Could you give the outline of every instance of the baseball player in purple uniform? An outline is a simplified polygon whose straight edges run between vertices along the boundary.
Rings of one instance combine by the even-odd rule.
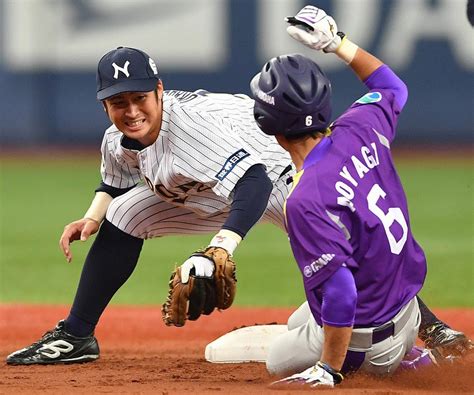
[[[255,100],[254,113],[256,121],[265,134],[274,135],[281,146],[289,152],[297,169],[285,206],[286,227],[293,253],[302,274],[307,301],[289,320],[287,331],[271,344],[266,364],[270,373],[280,374],[300,372],[276,382],[334,386],[341,382],[345,373],[360,370],[382,375],[392,373],[412,349],[420,326],[420,312],[416,296],[422,287],[427,270],[425,255],[412,235],[406,197],[392,160],[390,147],[395,135],[398,117],[407,100],[407,87],[388,66],[347,39],[343,33],[338,33],[335,21],[321,9],[307,5],[294,17],[288,17],[288,32],[292,37],[314,49],[334,53],[348,64],[370,91],[356,101],[331,124],[331,83],[315,62],[301,55],[287,55],[271,59],[250,83]]]
[[[225,249],[231,255],[253,225],[260,220],[270,222],[284,229],[283,205],[291,187],[286,179],[295,172],[290,156],[272,137],[262,134],[253,116],[254,101],[245,95],[215,94],[204,92],[165,91],[155,63],[149,55],[138,49],[119,47],[104,55],[99,62],[97,76],[97,96],[112,124],[105,132],[102,145],[101,183],[91,204],[84,217],[67,225],[60,239],[60,246],[69,262],[72,258],[70,244],[75,240],[87,240],[91,234],[98,232],[85,261],[75,298],[68,317],[34,344],[8,355],[6,363],[22,365],[89,362],[99,358],[99,345],[93,334],[101,316],[112,297],[128,279],[136,266],[144,240],[174,234],[192,234],[216,232],[208,245]],[[359,199],[350,195],[352,191],[378,171],[380,160],[386,157],[380,142],[370,140],[356,156],[358,168],[347,168],[338,185],[343,205],[358,208]],[[403,248],[411,240],[405,228],[392,228],[389,222],[394,215],[394,225],[406,224],[403,210],[385,216],[383,203],[384,183],[370,193],[374,216],[388,227],[384,237],[394,236],[394,249]],[[466,339],[462,333],[453,331],[427,310],[426,328],[436,328],[436,345],[446,345]],[[193,254],[180,268],[184,283],[192,270],[196,276],[212,277],[214,268],[208,259]],[[333,270],[344,257],[327,255],[328,270],[308,277],[311,284]],[[355,270],[358,256],[346,261],[347,270]],[[384,309],[376,319],[383,322],[393,311]],[[416,294],[419,287],[415,286],[404,297],[409,298]],[[382,140],[385,130],[375,125]],[[348,232],[359,232],[361,228],[349,227]],[[392,308],[402,307],[404,300]],[[340,224],[347,222],[345,218],[340,218]],[[335,254],[331,249],[323,254]],[[385,306],[384,299],[378,305]]]

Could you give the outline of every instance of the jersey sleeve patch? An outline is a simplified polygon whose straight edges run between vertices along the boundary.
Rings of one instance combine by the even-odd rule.
[[[322,254],[320,257],[314,260],[308,265],[304,266],[303,270],[302,270],[305,277],[307,278],[312,277],[312,275],[328,264],[335,256],[335,254]]]
[[[382,94],[379,92],[375,92],[377,91],[373,92],[370,92],[366,94],[356,101],[355,103],[363,104],[367,104],[374,103],[378,102],[382,100]]]
[[[249,156],[250,154],[246,151],[244,149],[240,149],[229,157],[226,161],[223,166],[216,175],[216,178],[220,180],[220,181],[224,180],[237,164],[243,159]]]

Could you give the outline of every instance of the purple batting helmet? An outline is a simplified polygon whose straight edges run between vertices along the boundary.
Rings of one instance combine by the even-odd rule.
[[[255,101],[254,108],[254,117],[261,130],[268,135],[275,135],[280,134],[288,137],[297,136],[324,130],[329,126],[332,111],[331,106],[331,82],[315,62],[299,54],[291,54],[273,58],[264,65],[260,73],[253,78],[250,85],[251,91]]]

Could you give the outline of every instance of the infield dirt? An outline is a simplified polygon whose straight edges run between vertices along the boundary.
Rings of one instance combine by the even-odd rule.
[[[159,307],[120,307],[110,306],[104,315],[96,332],[101,348],[101,358],[96,362],[80,365],[36,366],[7,366],[3,361],[0,365],[0,394],[160,394],[165,395],[188,394],[290,394],[309,391],[301,388],[281,389],[268,388],[274,379],[268,375],[263,364],[211,364],[204,360],[204,349],[206,344],[230,330],[245,325],[276,323],[284,323],[293,309],[289,308],[233,308],[187,324],[182,328],[169,328],[162,324]],[[389,378],[379,379],[358,374],[348,378],[337,389],[317,391],[332,394],[374,394],[381,395],[412,394],[474,394],[474,353],[470,353],[462,362],[416,371],[397,373]],[[67,307],[19,305],[0,305],[0,358],[4,361],[8,354],[35,341],[68,313]],[[440,317],[457,329],[462,330],[472,338],[474,337],[474,309],[450,309],[436,311]]]

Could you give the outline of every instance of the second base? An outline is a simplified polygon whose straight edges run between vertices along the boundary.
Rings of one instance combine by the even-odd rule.
[[[210,362],[215,363],[233,363],[256,362],[265,362],[270,344],[277,336],[287,331],[287,325],[257,325],[255,326],[243,327],[227,333],[207,345],[205,351],[205,359]]]

